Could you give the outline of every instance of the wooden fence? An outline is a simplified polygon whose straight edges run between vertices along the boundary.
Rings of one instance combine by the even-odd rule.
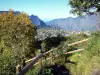
[[[29,63],[28,65],[25,66],[23,69],[21,69],[20,65],[18,65],[16,66],[16,73],[17,75],[24,75],[33,65],[36,65],[39,64],[39,62],[37,62],[39,59],[46,55],[46,54],[52,53],[53,54],[52,52],[53,52],[54,50],[50,50],[51,51],[45,52],[45,53],[42,53],[31,59],[29,59],[29,60],[25,61],[25,63]],[[89,39],[84,39],[85,40],[78,41],[70,44],[68,44],[68,46],[73,46],[73,45],[76,45],[81,43],[87,42],[90,38]],[[80,52],[83,51],[84,49],[73,50],[74,51],[67,52],[63,54],[71,54],[76,52]],[[52,59],[53,57],[50,57],[46,59],[46,60],[49,60]],[[55,55],[55,57],[58,57],[59,55]],[[43,63],[45,60],[42,60]],[[52,55],[53,56],[53,55]],[[30,62],[30,63],[29,62]]]

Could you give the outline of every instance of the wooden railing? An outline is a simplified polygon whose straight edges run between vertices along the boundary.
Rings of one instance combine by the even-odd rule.
[[[40,54],[33,58],[26,61],[24,62],[26,63],[31,62],[27,65],[21,70],[20,65],[17,65],[16,68],[16,74],[19,75],[23,75],[34,65],[36,65],[40,62],[37,62],[38,60],[47,54],[53,52],[55,50],[50,50],[50,51],[43,53]],[[72,46],[77,44],[86,42],[91,38],[87,39],[86,39],[79,41],[69,44],[68,45],[68,46]],[[84,50],[85,49],[77,49],[79,50],[74,50],[69,52],[63,53],[66,54],[71,54],[76,52],[80,52]],[[47,60],[51,59],[53,57],[50,57],[45,60]],[[55,57],[58,57],[60,55],[55,55]],[[42,60],[42,62],[46,61],[44,60]]]
[[[35,60],[33,60],[20,71],[21,72],[16,75],[23,75],[35,64],[43,55],[44,54],[40,54],[38,55],[33,59]]]
[[[67,45],[70,46],[77,45],[78,44],[87,42],[90,38],[86,39],[79,41],[78,41]]]

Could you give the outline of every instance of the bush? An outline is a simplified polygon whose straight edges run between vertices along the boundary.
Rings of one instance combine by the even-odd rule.
[[[92,37],[88,43],[85,48],[85,52],[84,50],[83,53],[81,57],[79,59],[77,65],[71,66],[72,67],[73,67],[72,69],[70,69],[74,71],[72,71],[73,73],[73,75],[99,75],[100,71],[100,36],[99,32],[94,33],[91,37]],[[75,66],[75,69],[74,70],[73,69]]]
[[[24,13],[17,14],[17,15],[13,13],[15,12],[11,10],[7,13],[4,13],[6,12],[0,14],[0,75],[14,75],[15,73],[15,66],[18,64],[20,64],[23,57],[27,57],[34,49],[33,47],[34,43],[34,37],[36,33],[36,29],[35,25],[32,25],[31,20],[30,22],[29,16]]]

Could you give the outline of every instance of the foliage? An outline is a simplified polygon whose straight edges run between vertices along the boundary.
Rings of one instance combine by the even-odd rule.
[[[25,74],[28,75],[37,75],[39,73],[40,69],[40,67],[38,66],[34,66]]]
[[[100,61],[100,33],[99,35],[100,32],[97,32],[93,34],[92,34],[91,38],[92,37],[88,43],[85,48],[85,52],[84,50],[83,53],[81,57],[79,58],[80,57],[76,57],[80,59],[77,61],[77,66],[76,64],[71,66],[71,70],[73,74],[74,75],[98,75],[100,72],[100,63],[99,65]],[[70,58],[72,59],[75,57]],[[74,61],[76,61],[75,59]]]
[[[26,74],[27,75],[53,75],[51,71],[53,69],[49,68],[51,67],[45,66],[41,68],[39,66],[35,66],[31,68]]]
[[[71,71],[72,75],[78,75],[76,74],[77,70],[76,67],[77,69],[77,64],[79,60],[80,56],[79,57],[79,53],[75,53],[71,55],[66,59],[70,61],[70,63],[66,63],[66,67]]]
[[[82,15],[84,11],[86,13],[93,14],[93,12],[100,12],[100,1],[98,0],[70,0],[69,2],[70,6],[71,4],[72,10],[71,12],[75,14]]]
[[[35,42],[34,48],[35,47],[37,49],[41,49],[42,47],[43,51],[44,52],[51,50],[54,46],[55,48],[60,45],[60,43],[66,40],[66,38],[60,35],[55,36],[57,37],[46,37],[45,39],[41,40],[36,39]]]
[[[16,65],[21,63],[22,58],[28,56],[34,49],[33,44],[34,46],[34,37],[36,33],[36,27],[33,25],[32,24],[29,18],[29,16],[24,13],[17,14],[17,15],[13,13],[15,12],[11,10],[10,9],[8,13],[4,13],[6,12],[0,14],[0,75],[14,75],[15,73],[15,67]]]
[[[71,57],[71,55],[65,55],[64,54],[64,53],[78,49],[84,45],[79,44],[81,45],[76,46],[72,46],[68,47],[68,44],[78,41],[85,39],[87,37],[89,37],[84,34],[79,34],[77,35],[73,35],[66,37],[66,41],[62,41],[57,47],[51,49],[55,50],[53,52],[53,53],[56,57],[56,55],[60,56],[58,57],[59,59],[56,58],[53,62],[61,64],[64,64],[65,62],[65,58],[66,56],[66,60],[69,56]],[[77,57],[76,56],[76,58],[77,58]]]
[[[56,46],[60,45],[61,42],[66,40],[66,38],[60,35],[57,35],[57,37],[50,37],[52,38],[48,37],[43,41],[45,43],[45,47],[46,51],[48,51],[53,47],[58,47]]]
[[[52,71],[51,73],[51,68],[43,68],[39,74],[37,75],[53,75]]]

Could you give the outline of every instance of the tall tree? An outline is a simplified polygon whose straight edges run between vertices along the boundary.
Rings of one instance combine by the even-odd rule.
[[[96,14],[99,20],[98,22],[99,22],[98,28],[100,29],[100,0],[69,0],[69,4],[70,4],[72,9],[71,12],[71,13],[76,14],[81,16],[85,14],[91,14],[89,15]]]

